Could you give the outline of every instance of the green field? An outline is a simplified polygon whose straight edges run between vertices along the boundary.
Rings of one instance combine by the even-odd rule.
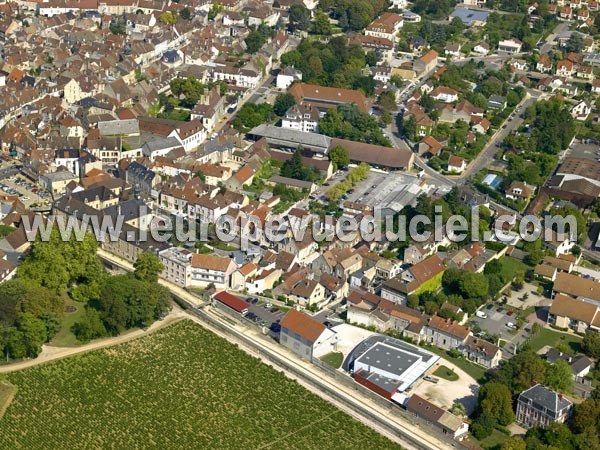
[[[573,354],[580,352],[582,338],[573,334],[569,334],[547,328],[543,328],[538,334],[529,338],[528,341],[533,351],[536,352],[547,345],[554,347],[558,345],[564,346],[566,351]]]
[[[36,449],[61,448],[167,448],[232,449],[282,448],[289,449],[351,449],[360,448],[379,449],[398,448],[395,444],[360,423],[281,374],[194,323],[185,321],[127,343],[50,363],[7,375],[6,379],[17,387],[17,394],[0,422],[0,447]]]
[[[342,353],[338,352],[331,352],[321,357],[320,359],[327,364],[332,367],[336,369],[340,367],[342,365],[344,357]]]
[[[438,367],[433,374],[435,376],[445,379],[449,381],[454,381],[458,380],[459,376],[452,370],[446,366],[442,365],[442,366]]]

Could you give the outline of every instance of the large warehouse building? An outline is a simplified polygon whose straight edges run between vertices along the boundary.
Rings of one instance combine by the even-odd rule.
[[[353,373],[355,381],[388,399],[403,403],[405,399],[403,393],[419,379],[439,360],[438,356],[399,340],[379,335],[370,337],[361,343],[352,351],[344,365],[345,369]]]

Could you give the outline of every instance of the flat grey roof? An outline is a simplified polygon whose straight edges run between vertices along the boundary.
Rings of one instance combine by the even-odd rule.
[[[249,131],[251,132],[249,134],[256,136],[265,137],[269,143],[273,143],[286,146],[296,146],[300,145],[318,149],[325,151],[329,148],[331,142],[331,138],[327,136],[315,133],[311,133],[285,128],[277,127],[272,125],[262,124]]]
[[[400,375],[407,371],[414,363],[421,359],[418,354],[380,343],[376,344],[360,356],[356,361],[377,368]]]

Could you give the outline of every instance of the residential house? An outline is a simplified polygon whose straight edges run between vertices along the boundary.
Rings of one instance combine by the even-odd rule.
[[[570,77],[573,75],[574,71],[574,66],[572,62],[568,60],[562,60],[557,63],[556,70],[556,75],[560,77]]]
[[[598,302],[584,298],[577,299],[564,294],[556,294],[556,295],[550,307],[548,319],[548,323],[560,328],[567,328],[579,333],[584,333],[590,330],[600,331],[600,312],[599,314],[600,305]]]
[[[338,337],[334,331],[311,317],[294,309],[290,309],[281,321],[280,343],[284,346],[299,356],[310,361],[314,357],[318,357],[326,354],[335,351],[337,347]]]
[[[469,336],[471,336],[471,331],[454,320],[444,318],[434,315],[429,320],[425,328],[425,338],[428,343],[447,350],[458,348],[464,344]]]
[[[455,57],[457,58],[461,56],[461,53],[460,53],[462,45],[460,43],[456,42],[451,42],[446,45],[445,50],[445,55],[448,56]]]
[[[524,183],[525,182],[514,181],[505,192],[506,197],[513,200],[521,200],[528,201],[533,193],[533,188]]]
[[[499,347],[487,341],[470,335],[466,340],[459,348],[459,350],[465,358],[478,364],[483,366],[488,369],[492,369],[498,366],[502,356],[502,352]]]
[[[318,125],[321,115],[318,109],[310,103],[303,104],[297,104],[293,106],[286,112],[284,117],[282,118],[281,127],[294,129],[305,132],[317,132]]]
[[[232,258],[208,254],[198,254],[194,253],[191,258],[191,268],[190,285],[194,287],[206,287],[211,284],[218,289],[226,289],[231,287],[231,275],[235,272],[237,265]]]
[[[439,54],[434,50],[430,50],[425,54],[413,63],[413,67],[416,72],[420,74],[426,73],[432,70],[437,66]]]
[[[398,33],[403,25],[403,17],[400,15],[395,13],[385,12],[368,25],[365,29],[365,35],[386,39],[394,42]]]
[[[455,155],[451,155],[449,158],[448,162],[447,167],[448,172],[455,173],[461,173],[466,169],[467,165],[467,163],[464,158]]]
[[[490,50],[490,45],[483,41],[480,41],[473,47],[472,52],[476,53],[476,54],[484,56],[488,54]]]
[[[572,117],[577,120],[581,121],[585,121],[591,113],[593,109],[591,102],[588,99],[582,100],[573,106],[570,111]]]
[[[430,95],[434,100],[446,103],[452,103],[458,101],[458,92],[455,90],[444,86],[440,86],[431,91]]]
[[[277,76],[276,81],[276,85],[277,89],[286,90],[289,88],[294,81],[302,81],[302,72],[291,67],[287,66],[281,70]]]
[[[540,384],[536,385],[520,393],[517,401],[516,422],[525,428],[538,427],[545,428],[554,422],[565,423],[572,413],[573,406],[572,402],[560,394]]]
[[[501,40],[498,45],[498,50],[501,52],[510,53],[514,54],[515,53],[520,53],[523,43],[519,40],[515,38],[509,38],[511,39]]]
[[[489,99],[488,100],[488,108],[495,109],[505,109],[507,105],[505,97],[497,95],[491,95]]]

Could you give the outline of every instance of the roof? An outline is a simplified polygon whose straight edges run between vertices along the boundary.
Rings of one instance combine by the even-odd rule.
[[[471,350],[479,352],[485,354],[487,358],[492,359],[494,358],[500,349],[499,347],[487,341],[473,336],[469,336],[467,340],[463,345],[467,348]]]
[[[329,87],[322,86],[304,83],[296,83],[291,87],[289,91],[296,99],[299,104],[307,100],[315,100],[334,104],[345,103],[355,103],[361,111],[366,112],[371,108],[372,104],[370,100],[360,91],[348,89]]]
[[[461,325],[457,322],[453,320],[445,319],[436,315],[435,315],[430,318],[428,325],[428,327],[458,338],[463,340],[468,337],[470,333],[469,329]]]
[[[290,309],[281,322],[281,327],[291,331],[295,333],[310,342],[314,343],[327,327],[311,317],[294,309]]]
[[[196,253],[192,255],[192,259],[191,263],[192,267],[208,269],[223,272],[227,270],[232,261],[229,257],[221,257],[216,255],[204,254],[196,254]]]
[[[440,273],[445,269],[444,264],[439,255],[435,254],[428,258],[427,258],[411,267],[409,270],[413,276],[418,282],[422,283],[434,277]]]
[[[523,401],[530,400],[536,408],[542,410],[546,409],[552,412],[556,413],[572,405],[570,401],[561,395],[539,384],[538,384],[522,392],[519,396],[519,401]]]
[[[593,300],[600,301],[600,283],[597,282],[591,279],[585,279],[581,277],[563,272],[558,274],[558,275],[554,283],[554,291],[572,296],[573,297],[578,297],[587,298]]]
[[[551,278],[553,278],[556,274],[557,269],[554,267],[550,265],[544,264],[540,264],[535,267],[535,274],[541,276]]]
[[[428,64],[440,55],[434,50],[430,50],[424,55],[420,58],[420,61],[426,64]]]
[[[549,313],[557,316],[566,317],[590,324],[592,323],[596,315],[598,315],[598,306],[592,303],[579,300],[573,298],[562,294],[557,294],[551,305]]]
[[[333,138],[331,141],[330,148],[340,145],[348,150],[350,160],[360,162],[364,162],[373,165],[384,167],[403,169],[411,169],[414,159],[414,153],[408,150],[381,146],[351,141],[350,140]]]
[[[213,296],[214,300],[215,299],[238,312],[242,311],[248,307],[248,304],[239,298],[227,292],[223,291]]]
[[[445,410],[440,407],[417,395],[412,395],[409,399],[407,405],[407,409],[430,422],[438,422],[445,412]]]

